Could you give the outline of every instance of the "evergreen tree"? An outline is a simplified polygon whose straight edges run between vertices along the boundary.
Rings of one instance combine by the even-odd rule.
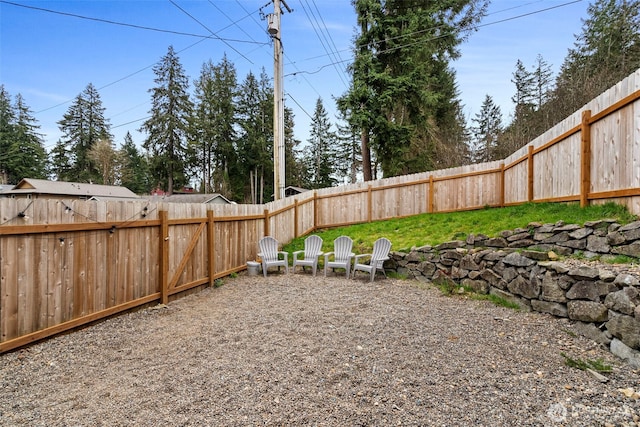
[[[481,107],[481,110],[472,121],[476,125],[472,127],[472,136],[471,159],[473,163],[481,163],[501,158],[499,152],[498,139],[502,131],[502,115],[499,106],[495,104],[491,96],[486,95]]]
[[[516,93],[511,99],[515,106],[515,120],[526,118],[534,109],[535,105],[536,93],[535,76],[527,70],[522,61],[518,59],[516,65],[516,69],[513,74],[513,77],[511,81],[516,86]]]
[[[39,128],[30,110],[26,105],[22,96],[19,93],[16,97],[14,109],[15,114],[14,139],[13,139],[8,152],[11,174],[14,182],[17,182],[24,178],[33,178],[42,179],[46,178],[47,172],[47,163],[48,157],[43,145],[42,135],[37,132]]]
[[[237,111],[239,124],[238,153],[240,163],[242,167],[239,175],[242,179],[241,187],[244,194],[244,200],[254,203],[261,203],[272,194],[273,178],[273,89],[263,68],[259,81],[250,71],[240,86]]]
[[[301,141],[294,138],[294,115],[291,109],[285,107],[284,111],[285,115],[284,119],[285,133],[285,182],[291,185],[304,188],[309,187],[306,178],[307,172],[304,163],[301,158],[301,151],[299,147],[301,143]]]
[[[193,106],[188,93],[189,81],[174,49],[170,46],[167,53],[152,69],[157,76],[154,80],[156,87],[150,89],[152,106],[150,111],[151,117],[144,122],[141,128],[148,135],[142,146],[151,153],[150,166],[153,179],[162,186],[171,195],[174,191],[174,187],[186,184],[187,180],[185,173],[186,141],[190,128],[190,118],[193,110]]]
[[[15,116],[13,108],[11,104],[11,99],[10,95],[6,90],[4,85],[0,85],[0,183],[5,184],[9,183],[9,176],[10,172],[8,163],[9,161],[9,155],[8,155],[14,135],[14,128]]]
[[[73,176],[73,153],[69,151],[67,144],[60,140],[59,139],[50,154],[50,173],[57,181],[74,181]]]
[[[331,124],[321,98],[318,97],[311,123],[310,137],[308,140],[308,146],[306,160],[307,170],[309,174],[309,181],[312,188],[323,188],[333,186],[336,182],[334,175],[336,167],[333,161],[335,156],[334,149],[336,142],[336,137],[335,133],[331,131]]]
[[[360,141],[358,137],[357,131],[349,117],[351,110],[339,110],[339,121],[337,125],[335,160],[336,171],[338,176],[350,183],[356,183],[358,178],[358,174],[361,170],[362,165],[360,145]]]
[[[137,194],[148,194],[151,189],[151,185],[148,174],[148,165],[146,159],[141,153],[133,141],[131,134],[127,132],[122,145],[119,150],[120,170],[120,184]]]
[[[100,175],[89,157],[88,153],[95,143],[103,139],[111,140],[109,121],[104,116],[105,109],[102,104],[99,94],[93,84],[89,83],[83,92],[77,96],[75,100],[58,124],[60,129],[64,135],[63,142],[73,154],[72,167],[69,178],[71,181],[84,182],[100,181]]]
[[[0,183],[16,183],[25,178],[45,178],[47,174],[47,154],[43,146],[42,137],[37,131],[39,127],[20,93],[16,97],[12,105],[11,97],[4,87],[0,84]]]
[[[203,65],[199,79],[195,83],[195,112],[193,141],[191,147],[197,159],[197,169],[202,180],[204,193],[218,192],[228,197],[233,197],[230,179],[230,175],[236,172],[237,162],[236,154],[234,145],[236,137],[234,128],[235,122],[235,100],[237,92],[236,70],[226,57],[216,66],[210,61]]]
[[[640,67],[640,0],[597,0],[587,8],[588,18],[584,20],[581,33],[577,35],[576,41],[562,64],[560,73],[556,80],[556,87],[549,108],[554,116],[560,121],[580,108],[586,103],[636,70]]]
[[[368,142],[380,160],[383,172],[387,176],[423,171],[432,168],[437,163],[436,149],[447,141],[454,131],[462,131],[465,125],[454,122],[461,117],[456,100],[455,76],[449,66],[449,61],[459,56],[457,48],[486,10],[486,0],[455,0],[444,2],[425,2],[401,0],[386,1],[378,0],[354,0],[360,31],[356,40],[355,61],[351,68],[353,83],[348,93],[341,98],[341,109],[350,108],[352,124],[362,130],[363,158],[363,169],[366,181],[370,174],[368,154],[364,146]],[[456,147],[462,138],[455,137]]]
[[[536,111],[539,111],[548,101],[553,88],[553,73],[551,69],[551,65],[546,62],[539,53],[536,58],[536,62],[534,66],[533,76],[535,93],[534,103]]]

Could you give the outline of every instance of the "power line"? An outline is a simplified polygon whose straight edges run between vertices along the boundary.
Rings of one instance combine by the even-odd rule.
[[[121,26],[157,32],[208,39],[216,39],[225,42],[250,43],[256,43],[256,42],[234,39],[221,38],[212,33],[212,35],[204,35],[157,28],[109,20],[101,18],[89,17],[77,14],[67,12],[63,12],[34,6],[25,5],[5,0],[0,0],[1,3],[24,8],[34,10],[82,19],[87,20]]]
[[[173,5],[184,13],[204,28],[208,31],[214,36],[218,39],[222,41],[228,46],[241,56],[250,63],[253,64],[253,62],[243,54],[236,49],[223,39],[221,38],[204,24],[177,4],[174,0],[169,0]]]
[[[332,61],[332,64],[335,64],[337,56],[335,54],[325,43],[325,41],[327,38],[324,34],[319,28],[320,26],[316,17],[312,10],[307,1],[303,1],[305,2],[301,2],[302,7],[322,47]],[[334,65],[334,67],[338,76],[346,87],[349,87],[344,80],[342,74]],[[304,3],[307,3],[307,7],[305,7]],[[326,24],[325,27],[326,30]]]

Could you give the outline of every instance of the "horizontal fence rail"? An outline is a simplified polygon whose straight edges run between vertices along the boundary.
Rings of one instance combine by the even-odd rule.
[[[448,212],[515,205],[527,202],[579,202],[582,206],[609,201],[626,205],[631,212],[640,214],[640,74],[639,70],[542,135],[501,161],[466,166],[307,192],[263,205],[220,205],[33,199],[0,199],[0,353],[127,310],[153,303],[167,303],[181,294],[214,284],[215,280],[245,269],[247,261],[257,259],[257,240],[268,234],[283,243],[321,229],[427,213]]]

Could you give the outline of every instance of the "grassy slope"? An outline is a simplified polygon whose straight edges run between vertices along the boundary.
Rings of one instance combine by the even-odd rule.
[[[379,221],[332,229],[322,230],[315,233],[324,239],[323,251],[331,251],[334,239],[341,235],[349,235],[354,241],[354,253],[369,253],[375,240],[380,237],[388,237],[392,243],[392,251],[406,251],[415,246],[432,245],[456,239],[465,239],[468,234],[483,234],[493,237],[502,231],[527,226],[530,222],[551,223],[562,221],[568,224],[582,224],[587,221],[609,218],[614,218],[623,224],[638,219],[627,211],[625,207],[611,203],[580,208],[578,204],[551,203],[527,204],[504,208],[489,208],[480,210],[451,213],[423,214],[405,218]],[[304,248],[304,235],[284,246],[283,250],[290,252]]]

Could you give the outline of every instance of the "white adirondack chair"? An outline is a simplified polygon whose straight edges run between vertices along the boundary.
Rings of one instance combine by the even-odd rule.
[[[304,240],[304,250],[296,251],[293,252],[293,262],[292,267],[294,274],[297,265],[302,266],[304,272],[304,267],[308,266],[312,268],[313,276],[315,276],[319,257],[323,255],[322,249],[323,239],[316,235],[311,235]],[[297,259],[299,255],[303,255],[301,259]]]
[[[353,241],[349,236],[340,236],[334,240],[334,251],[326,253],[324,256],[324,274],[326,278],[328,268],[344,268],[346,271],[346,277],[348,278],[351,272],[351,261],[354,256],[352,251]]]
[[[260,251],[258,254],[262,261],[262,268],[264,277],[267,277],[267,268],[277,266],[279,271],[281,266],[285,266],[285,272],[288,273],[288,253],[277,249],[279,245],[277,240],[270,236],[265,236],[259,242],[259,247]]]
[[[389,259],[389,254],[391,246],[391,242],[385,238],[380,238],[374,242],[372,254],[367,254],[357,255],[354,260],[353,274],[353,278],[355,278],[355,274],[357,270],[368,272],[370,275],[370,281],[373,282],[376,271],[381,270],[386,278],[386,273],[383,267],[384,262]],[[364,261],[367,257],[369,259],[368,264]]]

